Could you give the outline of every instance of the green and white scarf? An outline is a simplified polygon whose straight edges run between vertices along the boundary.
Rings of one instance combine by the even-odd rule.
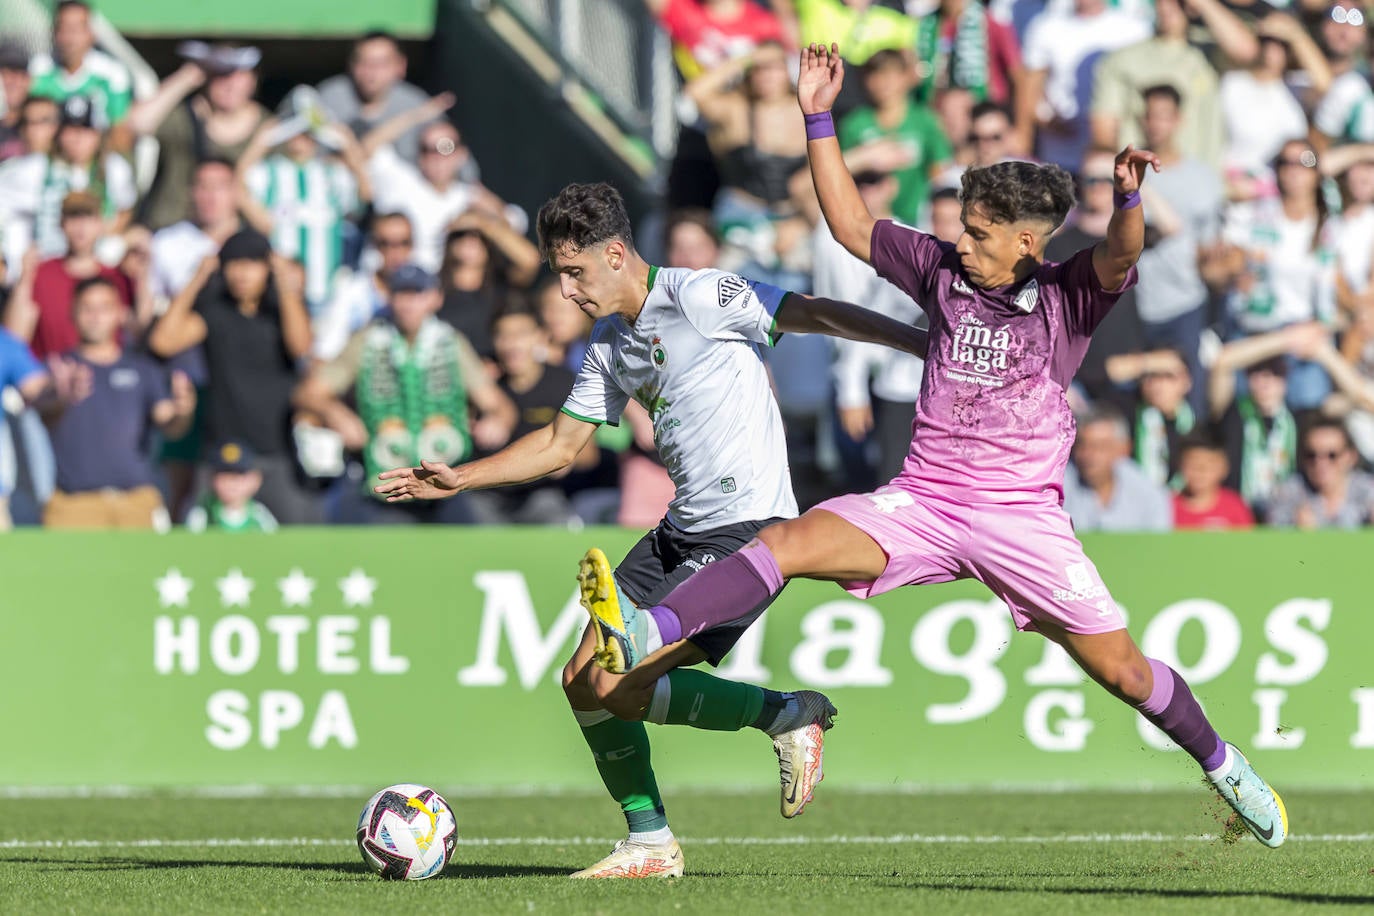
[[[1265,503],[1271,498],[1277,485],[1293,473],[1296,466],[1297,438],[1297,423],[1288,408],[1280,408],[1266,433],[1264,421],[1250,396],[1243,396],[1237,400],[1237,407],[1242,423],[1242,440],[1240,482],[1241,495],[1247,504]]]
[[[985,8],[978,0],[967,0],[957,24],[952,48],[947,53],[940,35],[942,18],[938,10],[920,19],[917,41],[917,53],[922,81],[917,93],[918,100],[927,105],[932,103],[936,92],[953,87],[969,90],[976,103],[986,100],[988,93],[988,45]]]
[[[466,459],[472,450],[467,403],[456,333],[440,320],[431,317],[422,326],[412,346],[389,320],[377,322],[367,330],[355,391],[359,413],[370,434],[364,456],[369,482],[382,470],[417,465],[422,458],[452,464]]]
[[[1170,462],[1168,424],[1160,409],[1150,406],[1142,406],[1137,410],[1135,436],[1135,457],[1138,464],[1150,479],[1160,485],[1176,486],[1178,482],[1170,479],[1169,468]],[[1173,424],[1179,435],[1187,435],[1195,427],[1195,416],[1189,405],[1184,401],[1178,405]]]

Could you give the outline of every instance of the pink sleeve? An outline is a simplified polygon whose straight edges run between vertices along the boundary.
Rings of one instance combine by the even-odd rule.
[[[929,310],[930,304],[929,288],[940,262],[953,247],[936,240],[933,236],[888,220],[878,220],[874,226],[870,242],[870,262],[879,275],[907,293],[924,309]]]
[[[1093,265],[1093,247],[1088,247],[1081,250],[1061,265],[1059,282],[1064,292],[1066,323],[1073,334],[1083,337],[1091,335],[1123,293],[1135,285],[1138,273],[1133,265],[1119,289],[1107,290],[1103,288]]]

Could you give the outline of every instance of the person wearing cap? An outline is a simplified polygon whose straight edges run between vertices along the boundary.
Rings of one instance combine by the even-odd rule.
[[[91,277],[77,284],[72,311],[81,341],[73,350],[49,358],[54,393],[40,408],[49,429],[56,462],[57,486],[44,511],[43,525],[50,528],[129,528],[165,530],[169,524],[149,450],[153,429],[172,439],[188,430],[196,405],[195,388],[183,372],[170,373],[143,354],[126,350],[119,341],[121,328],[127,321],[127,307],[114,284],[102,277]]]
[[[319,84],[318,89],[322,103],[335,119],[346,125],[359,137],[392,118],[426,106],[430,99],[421,89],[406,81],[407,59],[395,37],[384,31],[372,31],[355,41],[349,60],[347,72],[330,77]],[[396,152],[406,161],[414,163],[417,158],[421,126],[438,115],[430,114],[427,118],[409,126],[395,141]]]
[[[0,212],[10,212],[5,243],[7,253],[34,243],[45,258],[63,254],[66,244],[59,224],[62,201],[70,191],[89,191],[99,200],[103,235],[117,235],[128,225],[138,193],[129,163],[116,153],[102,151],[104,119],[89,97],[70,96],[62,102],[60,124],[53,150],[49,154],[33,153],[0,164]]]
[[[321,517],[318,502],[299,480],[291,434],[291,395],[297,380],[296,363],[308,354],[311,346],[310,324],[298,287],[282,258],[274,257],[266,237],[247,228],[227,239],[217,255],[205,258],[192,281],[172,301],[164,315],[152,326],[147,346],[166,359],[202,344],[208,369],[205,416],[208,442],[242,441],[254,450],[263,479],[261,498],[279,520],[289,524],[317,522]]]
[[[305,297],[312,314],[327,302],[342,261],[346,223],[360,215],[372,196],[364,154],[350,129],[332,120],[313,88],[301,85],[291,92],[279,111],[280,119],[263,127],[237,162],[236,173],[240,188],[239,202],[246,222],[270,237],[275,251],[304,265],[306,272]]]
[[[30,57],[25,47],[11,39],[0,40],[0,99],[3,103],[3,108],[0,112],[0,162],[26,152],[20,129],[23,104],[30,94],[32,79],[28,69]]]
[[[69,351],[81,342],[72,313],[75,290],[82,281],[98,277],[110,283],[125,306],[133,303],[133,289],[130,280],[116,268],[101,263],[96,256],[96,246],[103,229],[100,201],[87,191],[74,191],[66,195],[61,204],[60,225],[64,240],[65,254],[40,261],[36,248],[25,254],[23,270],[5,310],[5,324],[15,335],[28,344],[39,359]]]
[[[56,7],[53,17],[52,53],[35,55],[30,66],[33,81],[32,94],[46,96],[61,101],[73,96],[89,97],[104,124],[117,124],[126,117],[132,100],[131,82],[127,69],[113,58],[95,48],[96,40],[91,24],[91,6],[81,0],[61,0]]]
[[[188,193],[198,161],[215,158],[235,164],[270,114],[255,98],[261,54],[257,47],[185,42],[176,49],[185,63],[160,83],[154,94],[133,104],[126,124],[137,136],[153,136],[160,146],[157,172],[140,209],[140,220],[153,231],[192,217],[193,203]]]
[[[212,449],[209,465],[211,472],[209,489],[187,515],[185,526],[193,533],[211,531],[271,533],[277,530],[278,522],[269,509],[255,498],[262,486],[263,478],[250,447],[242,441],[228,441]]]
[[[336,285],[333,294],[324,309],[315,317],[313,357],[318,360],[329,360],[339,355],[351,337],[386,308],[389,292],[386,280],[391,273],[412,260],[414,235],[409,218],[404,213],[388,212],[373,216],[369,237],[369,246],[378,253],[378,265],[375,271],[354,273]]]
[[[426,521],[459,522],[470,521],[469,507],[460,499],[449,509],[443,503],[389,504],[371,493],[381,471],[423,460],[462,462],[478,447],[491,450],[506,444],[517,419],[515,409],[486,372],[481,360],[463,337],[435,316],[441,300],[437,278],[415,264],[408,264],[388,273],[389,312],[355,334],[337,358],[317,365],[294,395],[296,407],[314,414],[342,437],[346,450],[362,454],[365,492],[360,488],[348,494],[354,498],[341,513],[345,521],[386,522]],[[351,391],[354,397],[356,412],[342,400]]]

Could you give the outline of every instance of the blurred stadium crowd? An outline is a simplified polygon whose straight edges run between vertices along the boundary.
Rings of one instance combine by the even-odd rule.
[[[579,366],[590,324],[543,267],[511,189],[491,188],[448,115],[454,99],[410,84],[402,46],[382,32],[356,40],[345,72],[294,90],[272,111],[258,100],[258,76],[273,66],[255,46],[186,42],[154,91],[135,98],[125,67],[97,46],[88,5],[58,3],[48,53],[0,42],[0,285],[5,289],[0,359],[6,421],[0,429],[0,525],[270,530],[280,523],[657,523],[672,492],[642,408],[600,433],[565,478],[435,503],[388,505],[369,494],[376,472],[427,457],[453,463],[495,450],[555,416]],[[1358,526],[1374,515],[1374,225],[1374,106],[1365,8],[1356,0],[906,0],[646,0],[673,42],[683,86],[676,107],[682,129],[660,209],[643,221],[637,242],[652,262],[684,268],[721,267],[790,289],[846,299],[915,322],[920,309],[829,238],[811,188],[792,83],[798,42],[838,40],[849,68],[837,131],[868,207],[953,241],[961,232],[957,191],[962,170],[1017,157],[1057,163],[1077,176],[1080,203],[1048,252],[1057,261],[1103,237],[1111,211],[1113,154],[1128,142],[1157,152],[1165,165],[1143,192],[1148,231],[1138,284],[1101,327],[1070,394],[1080,423],[1064,497],[1078,530]],[[907,449],[921,362],[880,348],[793,334],[768,355],[785,421],[799,502],[873,487],[895,474]],[[130,162],[155,141],[155,168],[140,176]]]

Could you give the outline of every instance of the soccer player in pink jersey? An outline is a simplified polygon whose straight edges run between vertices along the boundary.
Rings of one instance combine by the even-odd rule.
[[[1138,192],[1149,167],[1160,167],[1154,154],[1127,146],[1115,161],[1116,206],[1105,240],[1060,264],[1044,262],[1044,245],[1074,204],[1073,179],[1057,166],[1011,161],[965,172],[962,180],[963,234],[955,245],[869,214],[843,161],[829,112],[843,81],[843,67],[836,48],[813,45],[803,50],[797,94],[807,123],[810,166],[824,216],[837,241],[922,305],[930,318],[929,348],[908,457],[899,476],[874,492],[828,499],[800,517],[766,527],[747,547],[700,570],[651,609],[600,622],[604,637],[660,647],[623,676],[598,670],[592,686],[611,711],[642,706],[683,638],[742,617],[796,577],[836,581],[852,594],[864,598],[907,585],[977,578],[1006,603],[1019,630],[1034,630],[1059,644],[1099,685],[1140,712],[1198,761],[1212,784],[1262,843],[1277,848],[1289,832],[1283,803],[1234,746],[1221,740],[1181,676],[1164,663],[1144,656],[1062,509],[1062,479],[1076,428],[1065,395],[1093,332],[1121,293],[1134,283],[1145,230]]]

